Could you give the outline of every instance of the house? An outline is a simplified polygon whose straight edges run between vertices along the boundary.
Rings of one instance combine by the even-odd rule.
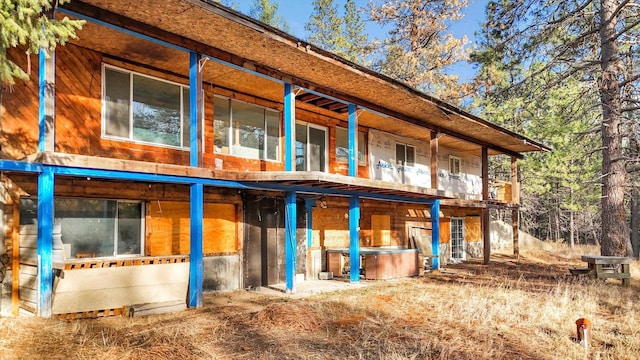
[[[31,79],[2,92],[0,186],[4,248],[9,260],[2,312],[48,317],[119,313],[136,305],[152,303],[202,306],[202,291],[222,291],[284,283],[287,291],[294,292],[296,283],[328,270],[354,281],[416,275],[420,252],[431,252],[431,266],[437,269],[450,258],[489,257],[488,208],[495,207],[513,211],[513,227],[517,227],[518,192],[517,161],[525,152],[549,150],[546,146],[505,129],[380,74],[354,64],[209,0],[167,0],[159,7],[155,1],[88,0],[71,2],[56,9],[54,16],[87,20],[77,39],[56,49],[50,58],[41,53],[31,60]],[[496,198],[489,196],[488,157],[498,155],[511,157],[511,175]],[[28,59],[10,50],[9,57],[26,68]]]

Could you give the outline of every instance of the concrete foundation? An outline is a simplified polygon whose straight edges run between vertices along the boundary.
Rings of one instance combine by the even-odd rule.
[[[203,262],[204,271],[203,278],[203,291],[227,291],[238,290],[240,287],[240,282],[241,278],[240,273],[240,257],[237,255],[226,256],[204,257]]]

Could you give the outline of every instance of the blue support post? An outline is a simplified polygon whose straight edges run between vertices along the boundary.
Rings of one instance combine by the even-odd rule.
[[[200,109],[201,73],[199,66],[199,58],[196,52],[190,51],[189,96],[190,132],[189,136],[190,142],[190,166],[195,167],[200,166],[200,132],[198,131],[200,127],[199,119]]]
[[[307,227],[306,232],[307,244],[307,248],[310,248],[312,245],[312,238],[313,234],[312,231],[312,216],[313,208],[316,204],[316,200],[314,199],[306,199],[305,202],[305,206],[307,217]]]
[[[38,224],[37,246],[39,303],[39,307],[38,312],[39,316],[47,318],[51,317],[52,307],[53,264],[52,261],[53,237],[54,207],[54,172],[50,167],[45,167],[38,177],[38,197],[37,202],[38,212],[37,216]]]
[[[53,75],[55,54],[51,54],[49,59],[45,49],[40,49],[39,54],[39,68],[38,79],[39,93],[38,124],[39,133],[38,144],[38,152],[49,151],[54,151],[54,98]]]
[[[296,194],[297,193],[289,191],[285,193],[285,268],[286,290],[289,294],[295,292],[295,279],[296,265],[297,245],[296,241],[297,221]]]
[[[350,282],[360,282],[360,242],[359,238],[360,222],[360,202],[358,196],[352,196],[349,200],[349,217],[350,239]]]
[[[189,307],[202,307],[203,267],[203,192],[204,188],[202,184],[191,184],[190,191],[190,267],[188,303]]]
[[[348,139],[349,149],[348,172],[349,176],[353,177],[357,177],[358,163],[358,129],[356,109],[355,105],[350,103],[348,106]]]
[[[439,249],[440,243],[440,200],[436,200],[431,204],[430,215],[432,226],[432,254],[437,256],[432,259],[432,269],[437,271],[440,267],[439,262],[439,257],[440,253]]]
[[[295,168],[295,96],[292,85],[289,83],[284,83],[284,120],[285,154],[284,161],[285,159],[285,171],[293,171]]]

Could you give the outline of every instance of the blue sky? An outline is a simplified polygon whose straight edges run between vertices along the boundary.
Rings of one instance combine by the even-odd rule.
[[[290,28],[289,31],[292,35],[302,39],[306,39],[307,34],[304,28],[312,11],[312,0],[271,0],[278,3],[278,13],[284,17]],[[474,41],[474,35],[480,28],[484,19],[485,9],[488,0],[468,0],[469,4],[464,11],[465,15],[462,19],[452,24],[450,29],[457,38],[466,35],[472,45]],[[474,76],[475,71],[470,64],[463,63],[453,66],[451,71],[460,76],[462,81],[468,80]],[[384,29],[380,28],[378,24],[367,23],[367,31],[370,39],[381,38],[385,35]],[[247,15],[254,0],[235,0],[239,10]],[[358,7],[366,6],[369,0],[356,0]],[[341,10],[344,1],[337,0]]]

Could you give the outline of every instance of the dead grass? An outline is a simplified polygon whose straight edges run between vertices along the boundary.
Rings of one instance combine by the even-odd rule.
[[[566,268],[579,264],[580,253],[598,253],[593,249],[571,249],[555,244],[551,248],[524,253],[518,261],[507,255],[495,254],[488,266],[475,261],[450,266],[438,273],[419,278],[376,282],[365,288],[320,294],[300,299],[242,291],[220,294],[206,294],[204,308],[179,313],[135,318],[116,317],[70,322],[29,318],[0,318],[0,359],[300,359],[637,359],[640,348],[640,263],[632,265],[632,285],[626,288],[611,280],[605,282],[570,276]],[[592,321],[592,347],[587,351],[575,341],[575,319],[586,317]]]

